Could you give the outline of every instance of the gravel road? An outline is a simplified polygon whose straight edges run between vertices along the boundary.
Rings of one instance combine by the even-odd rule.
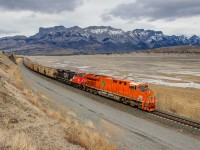
[[[35,90],[44,93],[54,100],[72,111],[76,113],[77,117],[83,122],[92,121],[96,128],[110,136],[113,142],[119,143],[120,149],[133,150],[161,150],[159,149],[168,150],[178,150],[176,149],[185,150],[199,150],[200,146],[200,140],[194,138],[190,136],[174,130],[158,125],[135,116],[111,107],[93,100],[87,97],[71,91],[62,86],[51,81],[51,79],[47,78],[36,73],[26,68],[21,62],[19,66],[24,76],[24,81]]]

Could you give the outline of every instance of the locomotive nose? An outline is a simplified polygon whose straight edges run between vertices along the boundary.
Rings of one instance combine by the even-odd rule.
[[[155,102],[155,98],[154,94],[152,90],[149,90],[147,96],[148,100],[150,103],[154,103]]]
[[[150,111],[154,111],[155,110],[156,100],[155,96],[154,95],[152,90],[150,90],[146,91],[145,95],[146,93],[146,98],[144,104],[144,105],[146,109],[146,110]]]

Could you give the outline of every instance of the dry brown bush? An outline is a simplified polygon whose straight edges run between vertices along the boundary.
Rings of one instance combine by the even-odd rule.
[[[118,149],[116,145],[111,144],[105,136],[101,136],[101,134],[99,133],[88,129],[75,122],[71,122],[71,123],[65,125],[68,127],[66,132],[66,136],[67,140],[71,142],[72,143],[77,144],[83,147],[88,150],[97,150],[95,149],[102,150],[116,150]]]
[[[50,118],[63,122],[64,122],[64,126],[66,129],[66,139],[70,142],[74,144],[79,145],[82,147],[83,147],[88,150],[97,150],[95,149],[102,150],[116,150],[118,149],[116,145],[110,143],[110,142],[105,136],[100,134],[98,131],[94,130],[95,127],[91,121],[86,122],[86,126],[82,125],[79,121],[73,119],[69,116],[65,117],[59,112],[53,110],[47,107],[44,107],[43,110]]]
[[[36,150],[35,144],[34,144],[32,139],[25,133],[17,133],[6,131],[0,130],[0,149],[5,150],[10,150],[8,149],[13,150]]]

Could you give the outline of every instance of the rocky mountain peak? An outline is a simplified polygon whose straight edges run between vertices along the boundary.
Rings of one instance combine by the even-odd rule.
[[[200,37],[196,35],[194,35],[189,39],[189,43],[192,45],[200,45]]]
[[[53,27],[46,28],[40,27],[39,29],[39,33],[43,35],[43,34],[50,33],[62,32],[66,30],[67,29],[63,26],[57,26]]]

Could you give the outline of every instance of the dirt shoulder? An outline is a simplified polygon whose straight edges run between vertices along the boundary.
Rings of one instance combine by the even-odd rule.
[[[74,115],[65,115],[45,105],[39,100],[41,99],[40,94],[35,93],[25,86],[22,80],[23,78],[19,71],[17,66],[13,63],[4,55],[0,52],[0,149],[68,149],[72,150],[87,149],[117,149],[117,147],[109,142],[109,140],[96,130],[94,126],[90,123],[86,125],[81,124],[78,120]],[[44,103],[50,102],[49,100]]]

